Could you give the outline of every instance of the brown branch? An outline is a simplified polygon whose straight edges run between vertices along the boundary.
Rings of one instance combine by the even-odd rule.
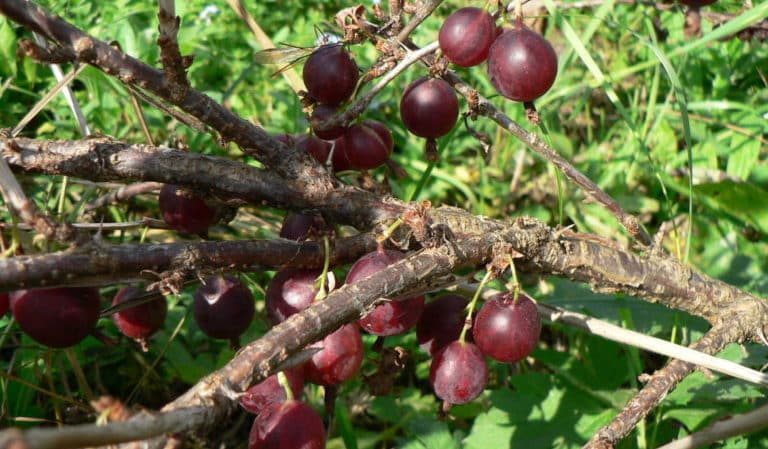
[[[402,29],[397,36],[397,40],[400,42],[405,42],[408,37],[425,19],[431,15],[434,11],[442,2],[442,0],[428,0],[419,6],[414,16]]]
[[[338,223],[352,224],[360,229],[370,229],[402,215],[415,206],[392,198],[385,198],[348,186],[340,186],[323,198],[311,198],[303,191],[291,190],[283,184],[282,180],[269,172],[230,160],[143,145],[129,145],[102,139],[92,139],[85,141],[43,141],[19,138],[0,140],[0,152],[11,164],[33,171],[74,176],[92,180],[134,179],[184,184],[224,198],[236,198],[252,204],[268,204],[293,210],[317,210]],[[536,220],[527,218],[518,220],[517,232],[511,235],[509,242],[543,273],[561,275],[573,280],[589,284],[593,290],[608,293],[622,292],[715,321],[721,311],[742,298],[755,298],[749,293],[700,273],[671,257],[655,255],[640,256],[615,245],[609,245],[592,236],[557,231]],[[427,224],[447,226],[455,236],[480,235],[505,229],[509,224],[502,221],[474,216],[461,209],[442,207],[428,210]]]
[[[132,438],[125,430],[127,423],[113,423],[102,426],[90,425],[73,426],[60,429],[34,429],[35,438],[45,437],[50,441],[59,438],[66,441],[74,434],[82,438],[77,446],[54,446],[59,447],[80,447],[88,445],[117,443],[169,433],[212,427],[231,412],[237,395],[275,370],[283,362],[309,344],[320,339],[343,324],[357,319],[368,311],[380,297],[398,297],[412,290],[429,286],[433,279],[448,275],[458,268],[478,266],[491,257],[494,246],[505,239],[506,232],[468,238],[439,248],[424,250],[390,266],[360,282],[345,286],[333,292],[325,299],[275,326],[260,339],[245,346],[227,365],[203,379],[179,398],[166,406],[155,418],[165,417],[164,421],[144,421],[143,427],[151,424],[151,429],[146,429],[137,437]],[[33,430],[20,433],[14,430],[0,433],[0,441],[11,434],[19,442],[25,442],[30,449],[38,449],[27,437]],[[176,419],[179,410],[195,411],[183,423]],[[163,438],[152,441],[151,447],[163,447]],[[90,440],[82,440],[86,434]]]
[[[678,383],[696,369],[696,365],[678,360],[672,360],[663,368],[653,374],[647,384],[635,397],[630,400],[613,420],[599,431],[583,448],[588,449],[613,449],[618,442],[629,434],[640,421],[645,418]],[[751,337],[757,327],[761,326],[766,322],[764,316],[756,320],[753,314],[755,310],[765,310],[765,305],[756,303],[752,300],[736,304],[729,309],[723,310],[723,319],[711,329],[699,340],[690,347],[694,349],[709,354],[714,354],[718,352],[731,342],[739,342]]]
[[[151,182],[141,182],[139,183],[135,183],[121,187],[86,204],[85,209],[87,211],[94,210],[108,205],[120,203],[141,194],[150,192],[159,191],[162,187],[163,183]]]
[[[99,285],[144,278],[168,271],[192,272],[208,269],[251,271],[257,268],[272,269],[288,266],[313,268],[322,267],[324,260],[323,244],[311,241],[299,243],[288,240],[250,240],[203,242],[184,242],[153,244],[91,245],[76,252],[62,252],[0,259],[0,292],[24,288],[81,285]],[[332,266],[351,262],[376,248],[376,239],[368,233],[352,237],[333,239],[329,258]]]
[[[178,45],[178,34],[180,23],[180,17],[176,16],[175,11],[175,0],[160,0],[158,16],[159,22],[158,29],[159,33],[158,42],[158,46],[160,47],[161,59],[165,72],[165,76],[172,101],[175,103],[183,99],[190,85],[186,75],[186,70],[192,62],[192,58],[182,56]]]
[[[78,61],[90,64],[126,84],[140,87],[177,106],[218,131],[223,139],[235,142],[246,151],[251,152],[264,163],[290,182],[301,183],[303,189],[320,196],[331,188],[332,181],[327,172],[307,154],[290,149],[271,137],[265,130],[248,122],[225,108],[206,95],[193,89],[186,89],[182,96],[174,99],[175,92],[170,89],[162,72],[138,60],[87,34],[60,18],[45,11],[37,5],[27,0],[0,0],[0,12],[12,20],[38,33],[55,42],[66,50],[74,52]]]

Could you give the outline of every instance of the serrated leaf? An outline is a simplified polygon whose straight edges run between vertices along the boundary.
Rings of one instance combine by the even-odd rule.
[[[407,431],[427,449],[459,449],[450,432],[446,423],[438,420],[436,418],[425,416],[419,416],[407,423]]]

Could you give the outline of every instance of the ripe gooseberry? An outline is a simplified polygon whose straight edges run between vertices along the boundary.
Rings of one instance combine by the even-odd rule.
[[[424,308],[424,296],[418,296],[410,298],[388,301],[378,306],[371,312],[362,318],[359,322],[362,328],[373,335],[386,336],[400,334],[405,332],[416,324],[420,317]],[[404,258],[404,254],[398,251],[381,249],[364,255],[353,264],[348,273],[346,280],[346,284],[352,284],[371,275]]]
[[[161,190],[159,196],[159,207],[165,223],[178,231],[190,234],[197,234],[205,232],[215,221],[217,213],[216,209],[207,205],[204,199],[196,196],[189,191],[176,185],[166,184]]]
[[[320,139],[329,140],[335,139],[341,136],[348,128],[342,125],[338,125],[326,130],[320,130],[319,126],[326,121],[331,118],[337,113],[339,109],[338,107],[324,104],[315,105],[309,120],[314,134]]]
[[[311,155],[322,164],[325,164],[331,151],[331,144],[314,136],[307,134],[299,136],[295,138],[295,147]]]
[[[325,449],[326,432],[322,419],[313,408],[304,402],[296,400],[290,400],[285,402],[268,405],[256,418],[250,431],[248,449]]]
[[[363,123],[354,125],[347,130],[344,135],[344,139],[343,154],[351,168],[362,170],[375,168],[385,163],[392,151],[393,147],[393,140],[390,133],[388,137],[389,130],[380,128],[375,129]],[[381,138],[383,134],[386,138]]]
[[[557,74],[557,56],[550,43],[539,34],[520,23],[517,27],[506,31],[494,41],[490,49],[488,60],[488,72],[491,82],[498,92],[511,100],[521,102],[529,102],[538,98],[548,91],[553,84]]]
[[[541,321],[540,314],[536,305],[529,296],[519,292],[516,302],[513,292],[502,292],[491,297],[483,306],[476,317],[473,329],[474,341],[483,353],[499,361],[509,363],[521,360],[531,354],[535,348],[538,341],[541,329]]]
[[[322,232],[328,231],[329,227],[321,215],[289,213],[284,218],[279,234],[281,238],[297,241],[302,241],[315,236]]]
[[[239,402],[242,407],[249,412],[254,414],[259,415],[264,408],[272,404],[285,402],[287,400],[285,388],[279,382],[277,373],[268,377],[261,382],[251,387],[240,397]],[[304,380],[303,367],[295,367],[283,371],[288,381],[294,398],[300,398],[304,385]]]
[[[330,105],[338,105],[347,100],[354,93],[359,76],[358,66],[341,44],[329,44],[320,47],[309,56],[303,68],[303,79],[310,97],[319,103]]]
[[[481,351],[473,343],[456,340],[445,347],[435,354],[430,367],[430,381],[437,396],[450,404],[463,404],[472,401],[482,393],[488,381],[488,370],[485,358]]]
[[[421,348],[430,354],[433,355],[445,346],[459,338],[466,319],[466,308],[469,302],[465,297],[453,294],[447,294],[439,297],[427,304],[416,326],[417,339]]]
[[[60,288],[25,290],[16,291],[10,294],[10,306],[14,317],[23,331],[35,341],[52,348],[62,348],[72,346],[78,343],[94,330],[99,317],[100,299],[98,288],[69,287]]]
[[[409,85],[402,97],[400,105],[401,119],[410,132],[419,137],[432,138],[438,138],[448,133],[453,127],[458,119],[459,105],[455,93],[449,84],[442,79],[422,77]]]
[[[146,339],[159,330],[163,326],[167,313],[167,300],[162,296],[129,308],[118,311],[113,316],[114,321],[122,333],[128,337],[137,340],[146,350]],[[112,303],[113,306],[141,296],[146,292],[142,289],[137,287],[123,287],[115,296]]]
[[[6,293],[0,293],[0,317],[4,316],[7,312],[8,311],[10,306],[9,301],[9,295]]]
[[[304,365],[306,378],[311,382],[320,385],[328,386],[340,384],[354,377],[360,369],[364,355],[362,337],[358,328],[355,324],[346,324],[323,339],[307,347],[309,348],[322,348]]]
[[[194,308],[194,317],[201,330],[210,337],[230,340],[233,346],[238,346],[239,337],[249,326],[255,314],[254,299],[250,290],[239,279],[229,276],[214,276],[208,278],[195,293]]]
[[[478,65],[487,59],[489,50],[496,36],[496,26],[493,16],[483,9],[475,7],[465,7],[456,11],[447,18],[440,29],[438,39],[440,47],[447,59],[458,66],[467,67]]]
[[[313,303],[319,290],[315,286],[315,282],[322,272],[321,270],[313,269],[287,268],[277,272],[268,285],[265,296],[267,313],[271,321],[275,324],[282,322],[290,316],[306,308]]]

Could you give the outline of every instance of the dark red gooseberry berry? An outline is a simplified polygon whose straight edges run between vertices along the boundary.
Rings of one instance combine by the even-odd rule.
[[[424,308],[424,296],[418,296],[401,300],[388,301],[378,306],[371,312],[362,318],[359,322],[362,328],[372,334],[382,336],[396,335],[406,332],[416,324],[420,317]],[[346,280],[346,284],[352,284],[371,275],[404,258],[404,254],[398,251],[386,250],[381,250],[366,254],[353,264],[348,273]]]
[[[458,341],[449,344],[435,354],[430,366],[430,380],[434,391],[437,396],[450,404],[463,404],[472,401],[482,393],[488,381],[488,368],[483,354],[473,343]]]
[[[9,309],[10,306],[9,301],[9,295],[6,293],[0,293],[0,318],[6,314]]]
[[[350,162],[348,156],[348,150],[349,146],[344,135],[333,141],[332,160],[332,167],[335,172],[350,170],[354,168]]]
[[[189,191],[176,185],[165,184],[160,192],[159,199],[159,207],[166,224],[179,231],[190,234],[198,234],[204,232],[214,223],[217,214],[216,209],[207,205],[204,199],[196,196]]]
[[[131,338],[139,340],[144,340],[162,328],[167,314],[167,302],[165,298],[161,296],[147,302],[116,312],[113,316],[114,321],[122,333]],[[124,287],[114,297],[112,304],[114,306],[124,302],[141,296],[146,293],[143,289],[136,287]]]
[[[272,137],[289,147],[293,147],[295,145],[296,137],[296,136],[290,134],[282,133],[280,134],[276,134],[272,135]]]
[[[317,160],[323,164],[325,164],[331,151],[331,144],[314,136],[306,134],[308,135],[302,135],[296,138],[295,142],[296,148],[313,156]]]
[[[417,136],[428,138],[440,138],[449,132],[457,122],[459,106],[455,93],[449,84],[441,79],[424,77],[415,81],[407,88],[402,97],[400,105],[400,112],[403,123],[410,132]]]
[[[465,323],[467,311],[468,300],[463,296],[452,294],[447,294],[439,297],[427,304],[416,326],[417,340],[422,349],[432,355],[450,343],[458,339]]]
[[[308,346],[308,348],[321,348],[305,365],[305,373],[306,379],[315,384],[327,386],[340,384],[354,377],[360,369],[364,355],[364,349],[361,334],[356,324],[346,324],[320,341]]]
[[[254,316],[255,311],[253,295],[246,285],[236,278],[229,276],[214,276],[205,280],[204,284],[195,292],[194,311],[194,316],[201,330],[210,337],[231,340],[233,345],[237,345],[238,338],[249,326]]]
[[[78,343],[94,330],[99,316],[100,304],[100,297],[97,288],[69,288],[36,289],[32,290],[19,290],[10,294],[10,305],[12,313],[22,330],[34,340],[44,345],[55,348],[62,348],[72,346]]]
[[[315,286],[315,282],[323,271],[314,269],[286,268],[277,272],[268,285],[265,298],[267,313],[271,321],[275,324],[282,322],[290,316],[306,308],[313,303],[316,295],[319,291]]]
[[[492,84],[500,94],[514,101],[523,102],[529,102],[538,98],[548,91],[553,84],[557,74],[557,56],[550,43],[539,34],[523,25],[516,28],[508,30],[495,40],[490,50],[488,60],[488,73]]]
[[[317,102],[329,105],[338,105],[349,99],[354,92],[359,76],[358,66],[342,45],[330,44],[321,47],[316,50],[308,57],[303,70],[303,79],[309,96]]]
[[[322,232],[326,232],[330,229],[326,222],[320,215],[310,214],[288,213],[284,219],[279,234],[281,238],[297,241],[302,241],[315,236]]]
[[[320,416],[306,403],[296,400],[292,400],[281,403],[274,403],[266,407],[256,418],[250,431],[248,449],[324,449],[326,436],[324,425]]]
[[[538,342],[541,329],[541,321],[540,314],[536,305],[527,295],[520,293],[516,302],[512,292],[504,292],[493,296],[483,305],[476,318],[473,329],[474,341],[482,352],[498,361],[510,363],[522,360],[533,352]]]
[[[326,140],[332,140],[341,136],[347,130],[346,126],[338,125],[328,129],[320,130],[319,126],[335,115],[339,111],[339,107],[323,104],[316,104],[310,117],[310,122],[313,132],[318,138]]]
[[[367,119],[362,122],[362,124],[374,130],[378,135],[387,148],[390,148],[390,153],[394,147],[394,140],[389,128],[383,123],[377,120]]]
[[[483,9],[475,7],[466,7],[458,10],[448,17],[440,29],[438,38],[441,49],[448,60],[457,65],[464,67],[469,67],[480,64],[487,59],[490,47],[496,37],[496,26],[493,16]]]
[[[352,168],[362,170],[375,168],[385,163],[392,151],[392,138],[386,139],[382,139],[379,134],[381,130],[377,131],[363,123],[354,125],[348,129],[344,135],[346,156],[348,163]]]
[[[268,377],[261,382],[251,387],[241,396],[239,401],[241,406],[246,410],[254,414],[259,415],[264,408],[272,404],[285,402],[287,399],[284,387],[279,382],[277,373]],[[287,379],[295,399],[300,399],[304,385],[304,380],[303,367],[297,367],[283,371]]]

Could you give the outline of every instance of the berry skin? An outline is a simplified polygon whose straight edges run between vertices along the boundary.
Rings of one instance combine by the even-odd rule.
[[[337,138],[344,134],[348,128],[340,125],[334,127],[327,130],[319,131],[317,128],[323,123],[334,116],[338,111],[338,107],[322,104],[316,104],[310,117],[310,122],[313,132],[318,138],[326,140],[332,140]]]
[[[159,197],[159,207],[165,222],[174,229],[181,232],[191,234],[197,234],[205,232],[215,221],[217,213],[216,209],[208,206],[204,200],[181,188],[175,185],[165,184],[161,190]]]
[[[7,312],[8,311],[10,306],[9,301],[9,295],[6,293],[0,293],[0,317],[4,316]]]
[[[294,213],[288,213],[284,219],[279,234],[281,238],[297,241],[302,241],[315,236],[322,232],[331,230],[321,215],[302,214]]]
[[[486,386],[488,379],[488,370],[486,361],[482,353],[473,343],[457,341],[449,344],[435,354],[430,367],[430,380],[434,391],[437,396],[450,404],[462,404],[470,402],[479,396]]]
[[[493,296],[483,305],[476,318],[473,329],[474,341],[483,353],[499,361],[509,363],[521,360],[531,354],[537,345],[541,329],[541,321],[540,314],[536,305],[527,295],[520,293],[516,303],[512,292],[504,292]]]
[[[435,299],[426,305],[421,317],[416,326],[417,339],[421,348],[432,355],[450,343],[458,339],[465,323],[468,300],[463,296],[452,294],[446,294]]]
[[[443,24],[439,32],[439,41],[440,47],[447,59],[458,66],[467,67],[478,65],[487,59],[490,48],[496,36],[496,26],[493,18],[485,9],[474,7],[466,7],[458,10],[449,16]]]
[[[20,290],[10,294],[10,305],[12,313],[22,330],[34,340],[46,346],[54,348],[63,348],[72,346],[78,343],[94,330],[99,317],[100,303],[99,291],[95,288],[52,288],[50,289]]]
[[[259,415],[263,409],[272,404],[285,402],[287,399],[283,386],[279,383],[277,373],[268,377],[258,384],[251,387],[240,397],[239,402],[242,407],[249,412],[254,414]],[[298,367],[283,371],[291,388],[294,398],[300,398],[304,385],[304,376],[302,367]]]
[[[424,77],[415,81],[407,88],[402,97],[400,105],[401,119],[408,130],[416,136],[428,138],[439,138],[448,133],[457,122],[459,110],[459,105],[455,93],[449,84],[441,79]]]
[[[326,433],[322,419],[309,405],[301,401],[292,400],[281,403],[274,403],[266,407],[255,420],[250,432],[248,449],[325,449]]]
[[[406,332],[416,324],[420,317],[424,308],[424,296],[416,297],[393,301],[388,301],[378,306],[371,312],[362,318],[359,322],[362,328],[372,334],[380,336],[396,335]],[[367,277],[406,257],[401,252],[389,250],[381,250],[366,254],[353,264],[349,271],[346,281],[349,285]]]
[[[210,337],[222,339],[229,339],[235,347],[239,337],[249,326],[255,314],[254,299],[252,293],[243,283],[236,278],[228,276],[214,276],[207,279],[195,293],[194,308],[194,316],[201,330]]]
[[[375,168],[385,163],[392,151],[393,147],[393,140],[390,133],[388,137],[389,130],[380,128],[375,129],[363,123],[351,126],[344,135],[345,151],[346,158],[351,168],[362,170]]]
[[[319,103],[330,105],[338,105],[349,99],[354,92],[359,76],[358,66],[347,51],[339,44],[329,44],[319,48],[311,54],[304,65],[303,74],[303,79],[310,97]]]
[[[331,144],[312,135],[301,135],[295,139],[295,147],[311,155],[322,164],[325,164],[331,151]]]
[[[553,84],[557,74],[557,56],[550,43],[539,34],[520,24],[517,28],[508,30],[496,39],[491,47],[488,58],[488,72],[491,82],[498,92],[511,100],[521,102],[529,102],[538,98],[548,91]]]
[[[265,298],[267,313],[273,324],[277,324],[306,308],[313,303],[319,290],[314,285],[317,278],[321,275],[322,271],[313,269],[285,268],[274,275],[267,288]]]
[[[160,329],[163,325],[167,314],[167,300],[163,297],[162,297],[116,312],[113,316],[114,321],[122,333],[128,337],[142,341],[145,340]],[[113,306],[143,295],[145,292],[143,289],[135,287],[123,287],[115,296],[112,304]]]
[[[340,384],[354,377],[360,369],[364,355],[364,349],[361,335],[357,326],[353,324],[346,324],[320,341],[308,346],[308,348],[321,348],[305,365],[305,373],[307,380],[318,385],[330,386]]]

